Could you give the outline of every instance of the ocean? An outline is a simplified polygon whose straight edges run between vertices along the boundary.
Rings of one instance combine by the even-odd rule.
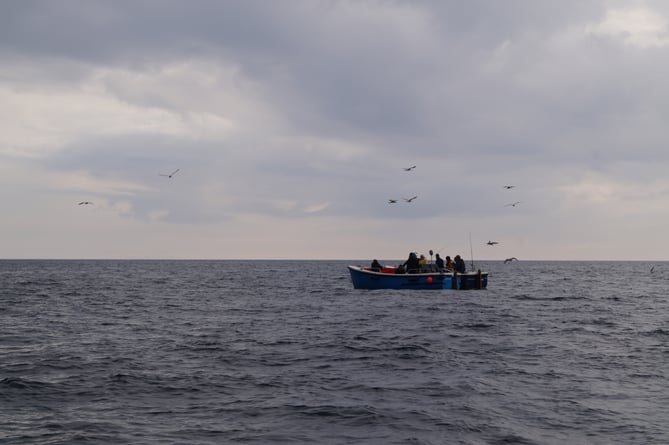
[[[370,261],[130,261],[2,260],[0,266],[0,444],[337,444],[669,444],[669,262],[479,262],[476,266],[490,272],[487,290],[455,291],[353,290],[346,266]]]

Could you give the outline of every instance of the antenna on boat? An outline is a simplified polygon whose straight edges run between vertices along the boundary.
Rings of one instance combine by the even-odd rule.
[[[472,272],[475,268],[474,263],[473,250],[471,238],[471,232],[469,232],[470,253],[471,259],[471,266]]]

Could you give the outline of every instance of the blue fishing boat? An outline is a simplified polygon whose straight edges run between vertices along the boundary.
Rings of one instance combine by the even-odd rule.
[[[349,265],[348,267],[353,285],[355,289],[416,289],[423,290],[456,289],[460,290],[473,289],[483,289],[487,288],[488,273],[480,271],[461,273],[439,270],[433,265],[424,266],[418,273],[398,273],[397,267],[384,267],[374,270],[368,267]]]

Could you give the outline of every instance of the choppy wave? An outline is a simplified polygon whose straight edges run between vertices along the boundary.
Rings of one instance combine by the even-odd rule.
[[[490,271],[489,290],[460,292],[356,291],[351,288],[344,262],[120,261],[0,261],[0,326],[0,412],[3,444],[325,443],[330,444],[554,444],[665,443],[669,433],[667,361],[667,266],[656,264],[651,276],[644,264],[516,262],[513,272],[497,263],[485,265]]]

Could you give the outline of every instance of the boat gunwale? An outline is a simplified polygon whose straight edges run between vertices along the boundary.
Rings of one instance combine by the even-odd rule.
[[[416,277],[424,276],[422,277],[433,276],[454,276],[456,272],[447,272],[443,271],[433,272],[407,273],[390,273],[378,271],[369,270],[365,268],[365,266],[348,265],[349,269],[359,272],[372,275],[376,275],[388,277],[405,277],[409,276]],[[469,271],[471,272],[457,273],[458,276],[467,275],[478,275],[478,271]],[[487,275],[489,272],[480,271],[481,275]]]

